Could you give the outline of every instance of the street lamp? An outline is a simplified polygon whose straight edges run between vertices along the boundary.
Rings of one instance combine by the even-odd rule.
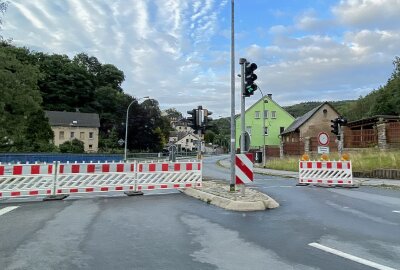
[[[128,129],[128,123],[129,111],[130,107],[135,101],[139,102],[142,99],[149,99],[149,96],[145,96],[145,97],[140,98],[136,100],[134,99],[128,106],[126,114],[125,134],[125,138],[124,155],[124,160],[126,163],[127,159],[127,147]]]
[[[265,102],[264,95],[260,87],[258,87],[262,96],[263,102],[262,123],[263,121],[262,126],[263,146],[263,152],[262,157],[263,163],[263,167],[265,167],[266,163],[265,157],[266,159],[266,155],[265,150],[266,152],[265,143],[266,145],[265,140]]]

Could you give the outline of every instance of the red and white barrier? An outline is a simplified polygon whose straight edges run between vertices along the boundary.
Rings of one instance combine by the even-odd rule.
[[[340,185],[353,185],[352,168],[351,161],[299,161],[299,184],[317,184]]]
[[[133,191],[165,189],[174,189],[192,187],[201,187],[202,179],[201,162],[197,162],[154,163],[70,163],[7,165],[0,164],[0,198],[47,195],[67,195],[77,193],[86,193],[120,191],[122,192]]]
[[[247,154],[236,154],[235,161],[235,168],[236,184],[241,185],[239,184],[243,184],[252,183],[253,181],[254,176],[253,171],[253,164],[254,158],[253,154],[249,153]]]

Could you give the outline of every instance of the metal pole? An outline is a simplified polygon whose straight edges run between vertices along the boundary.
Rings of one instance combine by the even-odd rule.
[[[202,159],[201,154],[201,143],[202,145],[201,140],[201,135],[202,133],[200,128],[198,131],[198,139],[199,137],[198,142],[198,159],[200,160]]]
[[[125,132],[125,140],[124,144],[125,142],[124,149],[124,160],[126,163],[127,159],[127,146],[128,130],[128,123],[129,111],[130,107],[133,103],[136,100],[133,100],[128,106],[126,114]]]
[[[340,140],[338,142],[338,151],[340,156],[339,159],[342,155],[343,149],[343,134],[344,136],[341,125],[339,123],[338,128],[338,133],[340,137]]]
[[[128,106],[126,114],[125,132],[125,137],[124,156],[124,160],[126,163],[127,159],[127,147],[128,129],[128,122],[129,112],[130,106],[135,102],[135,98]],[[147,96],[137,99],[137,103],[138,102],[142,99],[148,99],[149,97],[150,96]]]
[[[231,162],[230,171],[231,175],[230,180],[230,191],[233,192],[235,191],[235,157],[236,143],[235,138],[236,134],[235,125],[235,61],[234,26],[234,0],[231,0],[231,120],[230,127],[231,131],[230,136],[231,136],[230,145],[230,164]]]
[[[239,64],[240,62],[241,66],[241,142],[240,149],[242,154],[245,153],[246,153],[245,146],[245,98],[244,94],[245,82],[244,73],[246,62],[247,62],[245,58],[240,58]]]
[[[265,157],[266,157],[265,150],[266,152],[265,143],[266,145],[265,140],[265,104],[264,95],[261,89],[258,87],[262,96],[263,107],[262,116],[262,128],[263,146],[263,151],[262,158],[263,162],[263,166],[264,168],[266,164]]]

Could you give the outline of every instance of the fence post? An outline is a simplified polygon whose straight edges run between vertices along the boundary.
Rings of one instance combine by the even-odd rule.
[[[55,161],[54,163],[53,161],[54,166],[53,183],[51,195],[45,197],[43,200],[44,201],[62,200],[68,197],[70,195],[65,194],[61,194],[57,195],[58,179],[58,169],[59,161]]]
[[[125,191],[124,194],[128,196],[134,196],[143,195],[143,193],[142,191],[138,191],[137,186],[138,188],[138,163],[136,159],[134,162],[134,170],[133,174],[134,178],[134,190],[132,191]]]
[[[378,148],[381,150],[387,150],[387,143],[386,128],[386,124],[381,117],[379,120],[377,124],[378,142]]]
[[[284,157],[284,143],[282,139],[281,139],[279,147],[280,157],[282,160]]]

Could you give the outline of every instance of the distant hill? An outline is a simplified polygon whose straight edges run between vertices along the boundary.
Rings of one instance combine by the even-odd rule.
[[[396,56],[394,62],[393,60],[394,69],[386,84],[372,91],[364,97],[360,96],[358,100],[354,100],[334,101],[330,102],[338,111],[342,115],[351,121],[377,115],[400,115],[400,57]],[[302,103],[284,107],[287,111],[295,117],[298,117],[322,103],[320,102],[304,102]]]
[[[303,102],[301,103],[283,107],[289,113],[296,118],[300,116],[301,116],[314,108],[318,106],[323,102],[320,101],[312,101],[308,102]],[[348,109],[351,105],[352,104],[356,102],[356,100],[344,100],[342,101],[329,101],[338,112],[344,116],[345,116],[348,111]]]

